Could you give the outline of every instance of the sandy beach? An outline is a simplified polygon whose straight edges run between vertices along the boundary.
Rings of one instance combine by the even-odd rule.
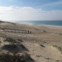
[[[16,39],[15,40],[19,39],[19,41],[29,50],[27,52],[35,62],[62,62],[62,29],[60,28],[51,27],[43,26],[35,26],[29,25],[17,24],[13,23],[15,24],[9,23],[5,23],[7,24],[3,23],[3,25],[1,22],[0,25],[0,40],[1,44],[0,47],[5,44],[4,38],[5,39],[8,37]],[[22,41],[23,42],[20,41],[21,39]]]

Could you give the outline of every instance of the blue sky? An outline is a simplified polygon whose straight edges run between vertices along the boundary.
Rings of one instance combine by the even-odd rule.
[[[41,8],[46,10],[62,10],[62,0],[0,0],[0,6],[19,6],[19,7],[34,7],[34,8]],[[53,5],[53,3],[57,3],[57,4]],[[52,5],[50,5],[51,3]],[[59,3],[59,4],[58,4]],[[49,5],[48,5],[49,4]]]
[[[35,18],[37,18],[37,21],[40,18],[40,20],[44,20],[45,19],[45,20],[50,20],[50,19],[53,19],[53,20],[58,20],[58,19],[62,20],[62,17],[61,17],[62,15],[61,14],[62,14],[62,0],[0,0],[0,10],[1,12],[0,12],[0,19],[3,19],[3,18],[1,18],[2,16],[5,16],[4,18],[5,20],[12,20],[13,19],[13,20],[18,20],[19,19],[19,20],[25,20],[26,19],[26,20],[36,20]],[[48,16],[52,16],[48,18],[48,17],[45,19],[45,18],[47,14]],[[27,17],[24,16],[28,13]],[[23,16],[22,18],[20,14],[22,14]],[[18,11],[21,11],[20,14],[19,13]],[[58,17],[58,14],[61,18]],[[8,16],[8,18],[5,17]],[[57,17],[55,15],[57,15]],[[12,18],[12,16],[14,17]],[[8,13],[7,13],[8,10]],[[52,15],[51,15],[52,12]],[[4,11],[4,10],[6,10]],[[32,13],[34,13],[32,14]],[[34,14],[34,16],[33,15]],[[5,16],[5,15],[7,15]],[[54,17],[53,16],[54,15]],[[18,16],[20,16],[18,17]],[[44,16],[42,17],[42,16]],[[25,10],[25,11],[24,10]],[[6,11],[6,12],[5,11]],[[23,11],[24,11],[24,12]],[[23,13],[22,13],[23,12]],[[25,13],[24,12],[25,12]],[[3,14],[2,13],[3,13]],[[56,14],[57,13],[57,14]],[[19,15],[18,15],[19,14]],[[25,15],[24,14],[25,14]],[[16,16],[17,15],[17,16]],[[29,16],[30,16],[30,17]],[[29,17],[29,18],[28,17]],[[37,18],[38,17],[38,18]],[[55,18],[54,18],[55,17]],[[58,17],[58,18],[57,17]],[[6,18],[6,19],[5,18]],[[16,19],[17,18],[17,19]]]

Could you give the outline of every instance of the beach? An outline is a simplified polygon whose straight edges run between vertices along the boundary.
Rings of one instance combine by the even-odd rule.
[[[4,24],[6,23],[1,24],[3,23],[0,23],[0,38],[1,44],[3,44],[4,45],[5,43],[4,39],[10,37],[8,38],[12,38],[16,40],[19,39],[20,43],[22,43],[26,49],[28,49],[27,54],[29,54],[34,61],[37,62],[62,62],[62,29],[58,27],[57,28],[55,27],[41,26],[30,25],[26,24],[28,25],[25,24],[9,23]],[[22,42],[21,41],[22,39]]]

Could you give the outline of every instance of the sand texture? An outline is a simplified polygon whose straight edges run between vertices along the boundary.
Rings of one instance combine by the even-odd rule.
[[[34,61],[35,62],[62,62],[62,28],[55,28],[54,26],[54,28],[42,26],[38,26],[26,25],[11,23],[2,23],[4,22],[0,23],[0,48],[4,45],[9,43],[7,41],[6,43],[7,39],[5,42],[5,39],[10,38],[16,39],[15,40],[23,45],[24,45],[24,47],[29,51],[24,51],[28,53],[26,54],[29,54]],[[0,54],[3,52],[7,52],[3,50],[4,51],[0,50]]]

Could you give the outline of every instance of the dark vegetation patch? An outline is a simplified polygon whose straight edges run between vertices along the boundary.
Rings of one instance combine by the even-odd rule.
[[[46,47],[45,46],[41,44],[40,46],[42,47]]]
[[[47,31],[45,30],[42,31],[45,33],[47,33]]]
[[[4,52],[3,52],[4,54],[0,54],[0,62],[34,62],[34,61],[29,54],[26,53],[29,51],[21,42],[20,43],[17,43],[18,41],[22,41],[23,40],[17,39],[17,40],[12,38],[10,38],[9,37],[4,40],[12,43],[6,44],[1,47],[2,50],[4,50]],[[5,51],[7,51],[6,53]],[[21,54],[18,54],[21,53]],[[17,40],[18,40],[18,41]],[[8,52],[8,53],[7,52]]]
[[[59,35],[62,35],[62,33],[59,33]]]
[[[5,41],[10,42],[15,42],[13,43],[18,42],[14,39],[9,37],[5,39]]]
[[[17,39],[18,41],[23,42],[23,40],[21,39]]]
[[[30,56],[30,55],[26,53],[26,54],[19,56],[21,55],[10,55],[9,53],[7,54],[1,54],[0,57],[0,62],[34,62],[34,61]]]
[[[12,53],[17,52],[21,52],[19,53],[23,52],[28,51],[28,49],[24,47],[25,46],[21,44],[21,45],[9,44],[10,45],[5,45],[1,48],[4,50],[8,51]]]

